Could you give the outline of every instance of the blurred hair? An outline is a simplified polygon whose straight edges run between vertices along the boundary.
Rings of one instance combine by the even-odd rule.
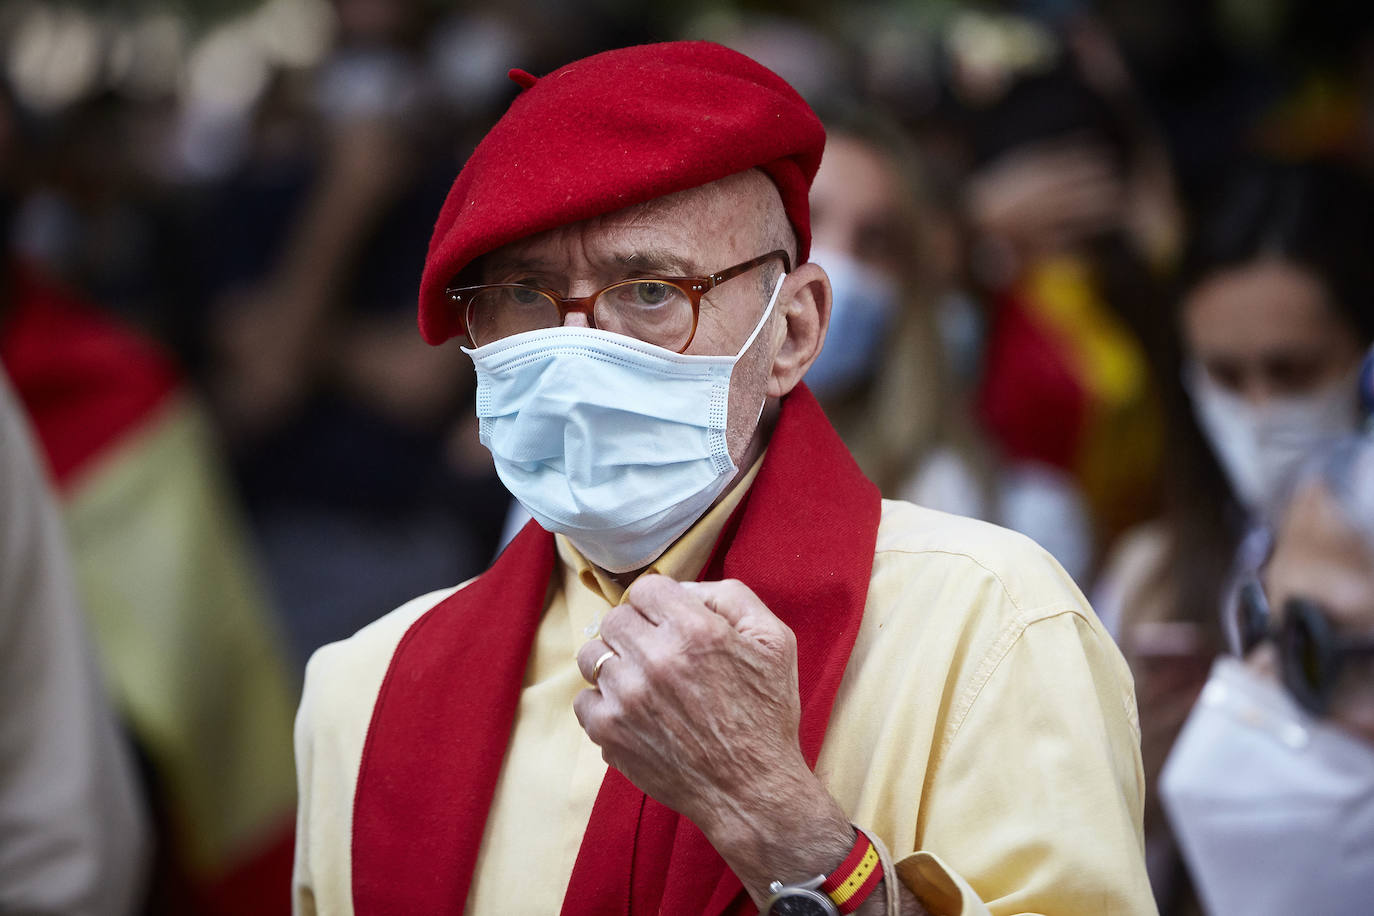
[[[825,126],[828,137],[842,136],[861,141],[890,159],[893,168],[906,178],[911,190],[921,188],[918,169],[919,153],[910,135],[897,120],[883,109],[855,98],[844,98],[831,105],[819,104],[816,109]]]
[[[970,137],[974,162],[980,166],[1024,147],[1060,140],[1084,141],[1101,144],[1110,155],[1115,165],[1124,171],[1132,165],[1136,142],[1135,131],[1122,111],[1090,86],[1068,60],[1063,60],[1049,70],[1019,77],[996,102],[971,114]]]
[[[1185,293],[1211,273],[1264,259],[1279,259],[1309,271],[1323,286],[1333,307],[1365,344],[1374,339],[1374,197],[1374,190],[1361,175],[1331,162],[1285,163],[1257,161],[1241,166],[1225,184],[1199,220],[1185,258],[1181,279]]]
[[[904,250],[895,253],[908,264],[904,279],[910,284],[919,284],[922,278],[929,242],[924,218],[936,207],[948,209],[950,205],[931,199],[935,189],[924,175],[921,152],[906,129],[883,109],[870,102],[852,98],[831,107],[822,106],[818,111],[827,131],[827,144],[839,139],[853,141],[877,156],[896,179],[900,190],[899,197],[893,201],[893,211],[898,220],[893,228],[905,243]]]

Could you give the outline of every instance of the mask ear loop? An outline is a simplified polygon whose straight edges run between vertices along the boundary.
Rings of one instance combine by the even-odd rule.
[[[788,275],[784,273],[780,275],[764,312],[749,337],[734,357],[736,363],[749,350],[767,322],[772,313],[783,283]]]
[[[766,324],[772,313],[784,281],[789,274],[783,273],[779,277],[767,306],[751,334],[733,359],[736,364],[751,347]],[[756,428],[760,420],[767,400],[766,394],[761,400],[754,423]]]

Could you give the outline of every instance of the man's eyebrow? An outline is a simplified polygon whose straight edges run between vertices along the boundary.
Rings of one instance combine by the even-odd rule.
[[[668,248],[637,248],[608,255],[604,263],[627,275],[696,276],[702,272],[678,251]],[[540,256],[500,255],[495,253],[484,256],[480,265],[480,273],[486,277],[504,274],[531,272],[536,273],[552,272],[557,269],[553,262]]]
[[[698,268],[685,258],[676,250],[664,248],[640,249],[615,255],[614,260],[617,265],[629,271],[670,276],[695,276],[700,272]]]
[[[494,253],[483,256],[480,267],[482,275],[489,275],[504,272],[515,272],[522,271],[539,272],[549,268],[550,262],[542,258],[537,257],[505,256]]]

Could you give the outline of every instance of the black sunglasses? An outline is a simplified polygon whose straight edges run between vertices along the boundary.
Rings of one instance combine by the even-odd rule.
[[[1343,671],[1350,659],[1360,657],[1374,657],[1374,636],[1354,637],[1340,633],[1332,623],[1329,613],[1317,602],[1301,597],[1291,597],[1284,605],[1281,623],[1274,620],[1267,597],[1258,578],[1251,578],[1241,585],[1228,622],[1229,636],[1238,655],[1244,656],[1266,639],[1274,641],[1279,653],[1281,676],[1286,689],[1308,711],[1320,717],[1326,713]]]

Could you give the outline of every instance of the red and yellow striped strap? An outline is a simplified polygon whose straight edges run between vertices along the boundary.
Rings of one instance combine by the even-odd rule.
[[[821,885],[820,889],[830,897],[841,914],[850,914],[857,910],[878,886],[883,876],[878,851],[864,833],[856,830],[856,842],[846,858]]]

